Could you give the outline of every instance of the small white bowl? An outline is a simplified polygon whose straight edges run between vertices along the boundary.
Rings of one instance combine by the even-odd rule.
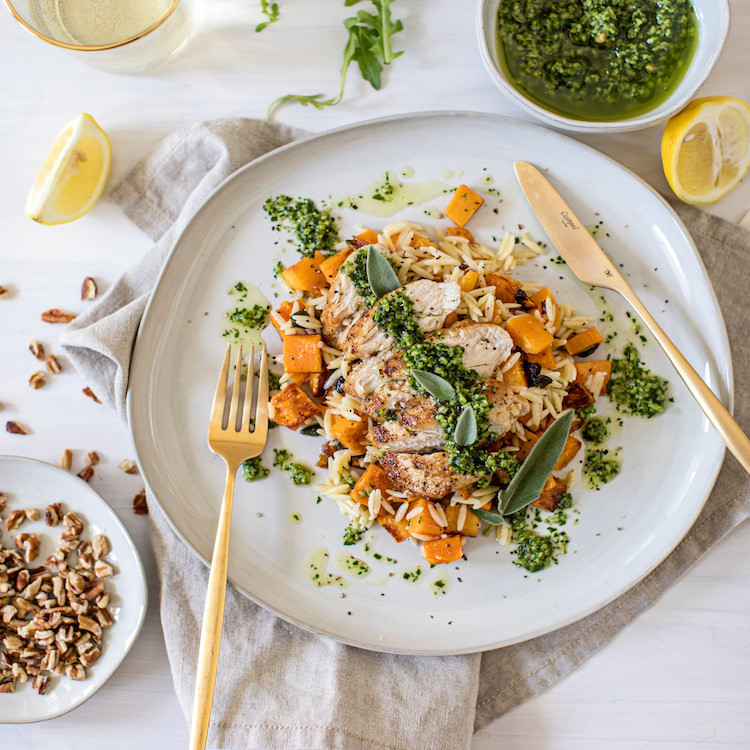
[[[698,38],[695,52],[689,67],[679,84],[669,96],[653,109],[641,115],[614,121],[583,120],[566,117],[550,111],[530,100],[509,81],[499,64],[496,37],[496,21],[500,0],[479,0],[477,20],[478,40],[483,61],[493,81],[510,99],[546,123],[567,130],[581,132],[622,132],[640,129],[665,120],[683,108],[695,95],[710,73],[721,53],[728,33],[730,17],[728,0],[692,0],[698,23]]]

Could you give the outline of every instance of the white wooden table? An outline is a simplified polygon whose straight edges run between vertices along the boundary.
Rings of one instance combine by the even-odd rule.
[[[27,349],[32,338],[59,354],[56,328],[40,321],[40,312],[51,307],[81,311],[80,286],[85,276],[95,277],[101,293],[150,246],[149,240],[104,200],[83,220],[58,227],[37,226],[22,214],[26,193],[42,158],[62,124],[81,111],[90,112],[111,136],[114,152],[112,185],[163,135],[197,120],[234,116],[263,117],[270,101],[283,93],[335,93],[344,40],[341,20],[350,14],[341,2],[312,3],[307,0],[279,0],[282,20],[259,35],[252,30],[260,19],[259,0],[213,0],[199,37],[185,55],[165,70],[142,77],[118,77],[98,72],[27,35],[5,11],[0,12],[0,164],[0,285],[10,288],[11,298],[0,301],[0,399],[3,422],[13,418],[30,428],[26,437],[0,432],[0,453],[30,456],[55,463],[64,447],[74,450],[75,467],[82,468],[86,451],[96,450],[102,458],[92,483],[122,518],[137,543],[150,577],[151,597],[146,625],[134,648],[111,680],[88,702],[65,716],[41,724],[0,726],[0,747],[4,750],[68,750],[86,748],[173,750],[186,747],[188,731],[172,686],[158,615],[157,582],[145,517],[133,515],[131,501],[144,482],[117,469],[120,460],[135,456],[128,431],[111,411],[80,394],[86,384],[62,356],[65,371],[36,392],[26,382],[38,365]],[[478,733],[471,749],[594,750],[628,748],[720,748],[746,750],[750,742],[750,525],[736,531],[607,648],[558,685]],[[381,115],[450,108],[490,112],[530,119],[497,92],[482,67],[475,38],[475,4],[466,0],[400,0],[393,9],[407,29],[396,38],[396,48],[407,50],[386,74],[384,89],[375,93],[352,71],[343,104],[322,112],[290,105],[279,113],[280,120],[315,132]],[[750,2],[731,0],[733,24],[724,55],[701,93],[750,97]],[[660,126],[632,134],[580,138],[631,168],[659,190],[667,191],[659,160]],[[750,181],[710,210],[735,222],[750,208]]]

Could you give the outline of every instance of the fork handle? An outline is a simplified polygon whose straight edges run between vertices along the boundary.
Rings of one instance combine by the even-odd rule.
[[[232,506],[237,466],[233,470],[228,464],[224,494],[219,517],[208,582],[201,632],[194,698],[190,743],[190,750],[204,750],[209,726],[221,639],[225,601]]]
[[[750,440],[721,402],[664,332],[631,289],[626,284],[625,287],[615,289],[626,298],[634,308],[674,366],[677,372],[700,407],[723,441],[745,470],[750,474]]]

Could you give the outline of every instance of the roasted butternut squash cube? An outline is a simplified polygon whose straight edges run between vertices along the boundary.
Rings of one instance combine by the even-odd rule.
[[[363,454],[366,452],[365,439],[368,428],[368,423],[364,420],[353,420],[343,417],[339,417],[331,427],[331,435],[338,440],[341,445],[357,454]]]
[[[554,467],[554,470],[558,471],[566,467],[575,457],[580,449],[582,444],[581,441],[574,437],[569,435],[563,448],[563,450],[557,462]]]
[[[534,314],[522,314],[508,319],[506,323],[506,330],[511,337],[515,345],[528,354],[538,354],[552,345],[555,337],[545,328],[543,323]]]
[[[464,226],[484,202],[484,199],[466,185],[459,185],[444,212],[458,227],[463,228]]]
[[[325,256],[320,252],[316,252],[312,258],[304,258],[286,269],[282,272],[282,276],[291,289],[299,291],[310,291],[327,286],[328,282],[320,269],[320,264],[325,261]]]
[[[397,542],[401,542],[409,538],[410,534],[408,528],[408,522],[404,517],[397,522],[393,516],[388,514],[380,514],[377,519],[380,524]]]
[[[480,520],[466,504],[460,504],[456,505],[449,505],[444,508],[448,524],[444,533],[451,534],[457,534],[463,536],[477,537],[479,530]],[[458,524],[462,506],[466,508],[465,518],[461,529]]]
[[[372,490],[376,488],[380,490],[382,495],[385,496],[388,490],[393,488],[384,469],[374,464],[369,464],[362,475],[357,481],[350,492],[350,498],[356,502],[367,504],[369,496]]]
[[[274,413],[271,420],[290,429],[295,430],[320,411],[320,407],[295,383],[290,383],[282,390],[277,393],[270,399]]]
[[[494,297],[504,303],[511,303],[515,302],[515,296],[521,289],[523,285],[511,277],[504,274],[490,272],[485,275],[485,284],[488,286],[495,286]]]
[[[429,509],[429,501],[424,498],[414,498],[411,503],[408,515],[417,508],[421,508],[421,513],[409,519],[409,523],[408,528],[411,535],[417,534],[423,536],[438,536],[444,532],[444,527],[435,520]]]
[[[452,535],[429,541],[425,541],[422,550],[427,562],[431,564],[448,563],[461,559],[463,555],[461,536],[456,535]]]
[[[288,373],[320,373],[323,369],[322,350],[320,346],[321,336],[316,334],[283,335],[283,352],[284,370]]]
[[[561,499],[567,490],[567,484],[565,480],[550,475],[547,479],[538,499],[532,502],[532,504],[550,512],[554,512]]]

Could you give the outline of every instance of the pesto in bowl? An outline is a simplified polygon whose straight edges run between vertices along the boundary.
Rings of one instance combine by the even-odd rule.
[[[537,104],[563,116],[586,120],[617,120],[646,113],[665,100],[683,77],[694,55],[698,33],[698,22],[690,0],[500,0],[497,16],[498,60],[510,82]]]

